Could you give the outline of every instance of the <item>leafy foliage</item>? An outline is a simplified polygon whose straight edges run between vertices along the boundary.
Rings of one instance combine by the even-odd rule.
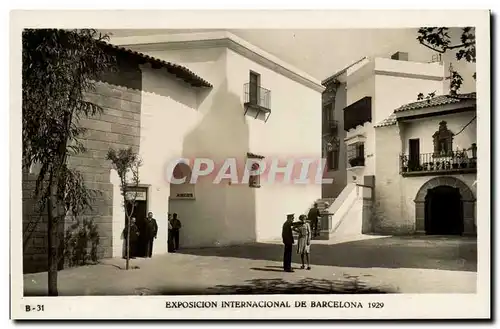
[[[66,264],[71,267],[97,263],[98,259],[98,249],[100,238],[98,231],[98,227],[92,219],[90,220],[83,220],[83,223],[78,222],[74,223],[66,232],[64,243],[64,256]]]
[[[49,295],[57,295],[57,251],[60,238],[56,228],[56,223],[70,215],[76,218],[91,206],[94,192],[86,188],[82,175],[67,165],[68,156],[75,155],[86,151],[79,138],[85,130],[78,124],[81,118],[93,116],[103,111],[99,106],[85,99],[85,93],[94,90],[94,83],[103,73],[113,69],[115,60],[102,46],[107,37],[91,29],[78,30],[28,29],[22,33],[22,155],[22,166],[25,171],[35,162],[41,167],[36,180],[35,196],[39,201],[38,209],[40,216],[35,225],[29,225],[33,230],[39,222],[43,212],[47,212],[48,219],[49,267]],[[31,231],[26,238],[30,239]]]
[[[449,28],[443,27],[423,27],[418,30],[417,40],[426,47],[441,54],[445,53],[449,51],[454,51],[457,61],[464,60],[470,63],[476,63],[476,53],[475,30],[473,27],[463,27],[460,37],[460,42],[453,44],[452,39],[449,34]],[[450,95],[456,95],[463,84],[463,78],[460,73],[451,68],[450,77]],[[473,79],[476,80],[476,73],[473,74]]]
[[[436,91],[433,91],[435,92],[429,93],[426,97],[423,93],[419,93],[417,97],[417,100],[427,100],[427,102],[431,102],[429,101],[436,96]]]
[[[139,169],[142,164],[142,161],[138,155],[130,148],[115,150],[110,148],[105,159],[111,161],[113,167],[117,172],[120,179],[120,186],[123,199],[123,205],[126,217],[126,269],[129,270],[130,250],[130,228],[131,218],[136,204],[137,194],[136,188],[138,187],[140,181],[139,176]]]

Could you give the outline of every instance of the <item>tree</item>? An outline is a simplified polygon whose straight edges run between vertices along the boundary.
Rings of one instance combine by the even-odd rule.
[[[98,80],[102,73],[113,68],[114,58],[106,53],[100,45],[108,38],[94,30],[79,30],[27,29],[22,34],[22,162],[23,170],[29,170],[34,163],[41,168],[37,175],[34,197],[38,200],[38,219],[29,225],[26,241],[45,213],[47,217],[48,294],[52,296],[57,296],[58,249],[61,239],[57,228],[68,216],[76,218],[90,208],[95,192],[85,186],[83,176],[76,170],[68,167],[68,157],[87,152],[79,138],[85,130],[78,124],[81,117],[91,117],[102,111],[100,107],[85,99],[85,93],[95,89],[94,81]]]
[[[118,150],[110,149],[107,154],[106,159],[110,161],[119,176],[121,193],[123,198],[123,205],[126,217],[126,244],[125,248],[126,252],[126,269],[129,270],[130,254],[130,237],[131,219],[135,208],[137,197],[137,188],[139,185],[139,168],[143,163],[137,154],[133,152],[132,148]]]
[[[470,63],[476,63],[476,58],[475,28],[471,27],[465,27],[461,29],[460,42],[453,43],[449,33],[449,28],[443,27],[423,27],[418,30],[417,41],[426,47],[441,54],[448,52],[455,52],[456,61],[464,60]],[[456,95],[458,91],[463,83],[463,78],[461,74],[452,68],[450,70],[450,95]],[[418,96],[419,100],[424,99],[424,95],[421,92]],[[425,98],[428,99],[434,97],[434,96],[430,94]],[[476,80],[476,73],[474,73],[472,77]]]

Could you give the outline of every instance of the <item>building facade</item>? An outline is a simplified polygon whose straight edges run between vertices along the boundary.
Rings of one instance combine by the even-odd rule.
[[[108,76],[96,83],[96,91],[87,97],[105,109],[101,117],[82,120],[82,124],[89,129],[83,140],[88,154],[69,160],[88,177],[89,184],[104,192],[97,207],[90,216],[98,226],[100,238],[99,257],[121,257],[123,252],[123,230],[126,225],[118,176],[105,159],[108,148],[132,147],[142,158],[138,199],[134,214],[139,226],[148,212],[153,212],[159,228],[153,254],[167,253],[167,213],[177,213],[182,223],[180,238],[182,247],[201,247],[220,246],[280,238],[282,221],[287,213],[305,213],[314,202],[321,197],[321,184],[296,184],[262,181],[257,177],[235,184],[229,179],[222,179],[218,185],[213,183],[217,173],[201,177],[192,185],[189,180],[193,175],[192,168],[196,161],[212,160],[217,170],[228,159],[233,159],[239,168],[251,158],[263,159],[278,173],[284,164],[274,163],[273,159],[321,158],[321,113],[316,109],[321,108],[321,94],[324,89],[320,82],[241,39],[227,33],[175,35],[176,40],[145,36],[110,41],[117,46],[110,47],[121,55],[122,63],[120,72]],[[43,252],[35,252],[35,244],[30,244],[25,250],[25,271],[43,270],[46,259]],[[43,222],[37,227],[37,242],[41,247],[46,243]],[[172,175],[188,178],[185,184],[172,184]],[[174,164],[180,159],[184,159],[185,163]],[[25,211],[25,217],[29,219],[29,211]]]
[[[344,141],[346,134],[344,127],[344,110],[347,105],[347,70],[366,59],[364,57],[322,81],[322,83],[325,87],[322,97],[322,101],[323,105],[322,110],[322,132],[323,154],[327,164],[325,174],[325,178],[331,179],[332,183],[322,185],[322,197],[326,199],[335,199],[347,185],[347,176],[346,145]]]
[[[476,104],[475,93],[456,96],[442,95],[431,99],[405,105],[399,108],[387,119],[375,127],[376,158],[375,171],[375,192],[376,202],[374,206],[373,232],[404,234],[411,233],[445,235],[476,235],[476,199],[475,182],[477,178],[477,159]]]
[[[408,55],[396,52],[391,58],[365,58],[345,70],[344,79],[346,86],[346,106],[343,110],[345,136],[347,185],[329,210],[334,214],[332,224],[337,230],[362,233],[399,234],[475,234],[475,191],[477,151],[475,118],[476,112],[475,93],[455,96],[445,95],[446,78],[443,62],[421,63],[407,61]],[[420,101],[416,100],[419,93],[436,95]]]

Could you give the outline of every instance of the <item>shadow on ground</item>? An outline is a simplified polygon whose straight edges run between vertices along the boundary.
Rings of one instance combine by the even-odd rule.
[[[236,285],[219,285],[212,287],[196,290],[184,291],[177,291],[170,289],[160,291],[154,294],[165,295],[226,295],[235,294],[242,295],[259,294],[263,295],[278,294],[375,294],[398,293],[396,289],[388,287],[371,287],[357,277],[349,276],[345,276],[344,279],[334,280],[311,278],[305,278],[292,282],[281,278],[265,279],[255,279],[247,280],[244,284]]]
[[[364,268],[407,268],[430,269],[457,271],[477,271],[477,242],[474,238],[429,236],[421,237],[391,237],[377,238],[334,244],[313,244],[311,248],[311,264],[329,266]],[[206,248],[179,250],[178,253],[205,256],[232,257],[259,260],[282,261],[283,253],[283,246],[279,244],[267,243],[256,243],[247,245],[238,246]],[[294,261],[299,262],[298,256],[294,253]]]

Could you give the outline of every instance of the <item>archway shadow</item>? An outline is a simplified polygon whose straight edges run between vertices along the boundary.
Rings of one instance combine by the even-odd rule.
[[[310,260],[312,265],[364,268],[401,268],[430,269],[473,272],[477,271],[477,242],[475,238],[432,236],[397,236],[348,242],[335,244],[312,244]],[[229,257],[280,262],[283,256],[283,248],[282,244],[266,243],[255,243],[245,245],[215,248],[205,248],[181,250],[180,253],[204,256]],[[293,262],[300,262],[299,258],[294,251]]]

